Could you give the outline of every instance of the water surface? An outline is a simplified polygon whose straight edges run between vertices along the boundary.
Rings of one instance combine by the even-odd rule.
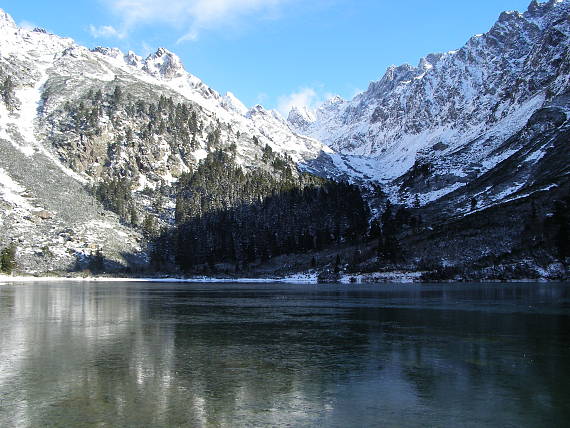
[[[253,284],[37,283],[0,286],[0,427],[116,427],[241,427],[263,426],[320,427],[561,427],[570,424],[570,285],[551,284],[395,285],[352,286]]]

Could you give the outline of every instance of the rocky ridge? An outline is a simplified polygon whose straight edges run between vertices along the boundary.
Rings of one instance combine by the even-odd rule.
[[[261,160],[267,148],[292,166],[312,159],[330,150],[316,140],[293,133],[284,119],[275,112],[256,106],[249,110],[231,93],[222,96],[185,70],[180,59],[162,47],[145,59],[132,52],[124,53],[117,49],[100,47],[91,50],[41,29],[30,30],[19,28],[8,14],[0,10],[0,80],[11,78],[15,92],[9,103],[0,103],[0,170],[2,174],[0,193],[2,230],[0,248],[12,242],[17,244],[20,269],[32,273],[88,266],[92,254],[104,248],[108,266],[133,264],[124,255],[138,255],[138,264],[143,264],[147,257],[142,231],[103,208],[90,189],[101,182],[119,181],[126,184],[133,195],[135,216],[140,226],[147,215],[156,219],[158,229],[169,225],[174,219],[174,201],[171,188],[181,174],[191,171],[213,150],[231,150],[242,168],[268,168]],[[49,212],[43,219],[33,213]],[[158,198],[162,201],[159,206],[151,201]]]
[[[336,97],[327,101],[316,112],[307,114],[294,109],[288,117],[289,124],[300,133],[316,138],[340,154],[335,161],[339,169],[356,170],[355,176],[380,181],[386,186],[393,202],[411,205],[417,194],[423,205],[454,191],[494,168],[499,163],[513,155],[513,147],[504,146],[506,141],[526,126],[537,111],[550,106],[566,117],[568,110],[563,99],[569,90],[570,2],[563,0],[553,0],[543,3],[533,0],[526,12],[503,12],[489,33],[473,36],[464,47],[450,52],[426,55],[415,67],[408,64],[390,67],[381,79],[370,84],[367,90],[349,101]],[[405,175],[413,175],[422,168],[429,168],[430,184],[413,187]]]

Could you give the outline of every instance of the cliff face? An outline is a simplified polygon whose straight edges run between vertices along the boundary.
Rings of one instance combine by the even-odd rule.
[[[462,49],[439,54],[431,54],[421,59],[417,67],[406,65],[390,67],[381,80],[371,83],[368,89],[348,102],[337,97],[324,104],[313,116],[293,111],[289,118],[290,125],[301,133],[318,139],[343,155],[336,162],[348,171],[353,167],[363,174],[387,184],[394,201],[409,203],[417,193],[421,202],[426,203],[461,187],[494,168],[521,147],[505,143],[526,126],[541,120],[541,116],[533,116],[541,109],[549,109],[557,118],[556,123],[563,123],[568,111],[567,100],[570,66],[569,37],[570,31],[570,3],[565,0],[551,0],[546,3],[532,2],[525,13],[504,12],[488,33],[472,37]],[[429,165],[430,184],[410,180],[423,165]]]

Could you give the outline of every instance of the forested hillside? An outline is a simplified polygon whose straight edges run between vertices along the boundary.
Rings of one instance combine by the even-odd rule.
[[[168,231],[157,239],[153,253],[153,260],[160,269],[172,262],[186,272],[205,266],[209,267],[221,263],[230,264],[232,272],[246,269],[250,263],[266,261],[278,255],[322,250],[343,243],[358,242],[366,239],[370,213],[359,188],[350,184],[333,182],[308,174],[300,174],[284,159],[267,148],[264,157],[273,170],[253,169],[246,172],[237,164],[231,152],[216,151],[208,156],[193,173],[184,174],[177,185],[176,206],[176,228],[172,231]]]

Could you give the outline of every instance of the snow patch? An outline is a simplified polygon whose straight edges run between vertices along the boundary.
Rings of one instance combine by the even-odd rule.
[[[233,93],[227,92],[225,96],[223,97],[223,101],[222,105],[228,109],[238,113],[243,116],[247,113],[248,109]]]
[[[26,191],[26,189],[12,179],[4,169],[0,168],[0,194],[3,200],[13,205],[17,208],[20,208],[26,211],[30,211],[35,208],[29,203],[27,199],[20,195]]]

